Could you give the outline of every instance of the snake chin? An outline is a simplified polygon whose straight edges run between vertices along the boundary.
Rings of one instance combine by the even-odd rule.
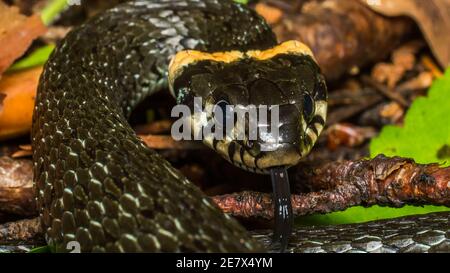
[[[297,145],[285,143],[286,144],[279,144],[276,150],[270,151],[261,151],[257,148],[255,153],[255,144],[250,148],[242,143],[241,141],[215,141],[207,138],[203,143],[216,151],[220,155],[235,166],[247,171],[260,174],[270,174],[271,169],[278,167],[283,167],[287,168],[298,164],[302,157]]]

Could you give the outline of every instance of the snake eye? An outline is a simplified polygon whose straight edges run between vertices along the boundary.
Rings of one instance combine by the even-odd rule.
[[[314,102],[311,96],[307,93],[306,92],[303,96],[303,114],[305,118],[306,119],[308,120],[313,117],[312,116],[315,110],[314,107]]]

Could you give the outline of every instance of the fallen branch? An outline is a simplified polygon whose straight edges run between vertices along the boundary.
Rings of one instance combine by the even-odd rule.
[[[291,180],[298,191],[304,193],[292,195],[293,213],[298,216],[344,210],[349,207],[357,205],[370,206],[375,204],[394,207],[400,207],[406,204],[425,204],[450,206],[450,167],[442,168],[435,164],[417,164],[413,160],[398,157],[388,158],[381,155],[371,160],[363,160],[325,163],[314,165],[301,165],[293,169]],[[31,166],[23,167],[31,163],[27,160],[21,160],[23,165],[21,170],[16,167],[16,171],[4,172],[13,180],[19,173],[27,183],[16,183],[12,189],[10,185],[0,184],[0,211],[13,214],[29,216],[37,214],[33,190],[31,186]],[[246,191],[238,193],[211,197],[222,210],[235,216],[244,217],[260,217],[268,219],[273,218],[273,206],[271,194]],[[0,162],[8,160],[5,158],[0,158]],[[15,162],[20,160],[10,160]],[[0,176],[0,181],[4,181]]]
[[[32,216],[37,214],[36,211],[35,197],[34,193],[32,175],[32,164],[31,160],[19,159],[21,160],[15,160],[8,157],[0,157],[0,212],[7,214],[11,214],[27,216]]]
[[[375,81],[369,77],[367,76],[362,76],[362,81],[371,86],[374,88],[387,98],[396,102],[402,106],[406,108],[410,106],[410,105],[402,95],[389,89],[389,88]]]
[[[441,168],[436,164],[417,164],[412,160],[398,157],[388,158],[381,155],[371,160],[350,161],[326,163],[314,166],[304,166],[295,168],[293,180],[297,188],[307,193],[298,194],[292,196],[293,213],[297,216],[338,211],[357,205],[370,206],[375,204],[396,207],[400,207],[406,204],[426,204],[450,206],[450,168]],[[273,218],[273,202],[270,194],[253,192],[243,192],[213,197],[213,199],[222,210],[232,215],[242,217],[260,217],[268,219]]]

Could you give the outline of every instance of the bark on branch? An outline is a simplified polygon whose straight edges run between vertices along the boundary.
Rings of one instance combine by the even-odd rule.
[[[295,215],[306,215],[316,213],[324,213],[343,210],[354,205],[370,206],[375,204],[395,207],[399,207],[407,204],[426,204],[450,206],[450,167],[442,168],[436,164],[417,164],[413,160],[397,157],[389,158],[381,155],[371,160],[364,160],[322,163],[311,165],[300,165],[291,171],[291,180],[297,192],[303,192],[292,196],[292,202]],[[6,158],[0,158],[0,212],[26,216],[37,215],[32,185],[30,160],[13,160]],[[268,219],[273,218],[273,209],[272,196],[266,193],[252,192],[247,191],[238,193],[212,197],[218,206],[226,212],[238,217],[260,217]],[[6,166],[13,169],[5,170]],[[14,164],[20,164],[20,168]]]
[[[38,218],[34,218],[32,219],[27,219],[14,222],[7,223],[0,226],[0,245],[17,242],[23,242],[30,241],[37,238],[37,236],[41,235],[42,231],[40,223]]]
[[[300,166],[293,170],[292,178],[296,187],[306,193],[292,195],[292,202],[294,214],[298,216],[316,213],[325,213],[343,210],[349,207],[357,205],[369,206],[374,204],[396,207],[400,207],[406,204],[426,204],[450,206],[450,168],[441,168],[436,164],[416,164],[413,160],[397,157],[389,158],[381,155],[371,160],[364,160],[323,163],[318,165]],[[270,194],[254,192],[244,192],[212,197],[217,205],[224,211],[237,217],[260,217],[268,219],[273,218],[273,202]]]
[[[14,159],[7,157],[0,157],[0,212],[6,214],[11,214],[27,216],[36,215],[36,206],[34,198],[34,194],[32,176],[32,164],[31,160],[20,159]]]

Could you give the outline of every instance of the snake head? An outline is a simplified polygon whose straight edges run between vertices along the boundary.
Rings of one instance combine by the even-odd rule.
[[[244,169],[260,173],[267,173],[272,167],[296,165],[312,148],[324,126],[327,112],[327,90],[324,78],[309,48],[297,41],[290,41],[263,51],[256,50],[244,52],[236,51],[209,53],[191,50],[179,52],[173,59],[169,68],[169,81],[172,92],[180,105],[188,105],[192,112],[189,118],[189,125],[192,131],[203,132],[202,139],[205,144],[215,150],[227,160]]]

